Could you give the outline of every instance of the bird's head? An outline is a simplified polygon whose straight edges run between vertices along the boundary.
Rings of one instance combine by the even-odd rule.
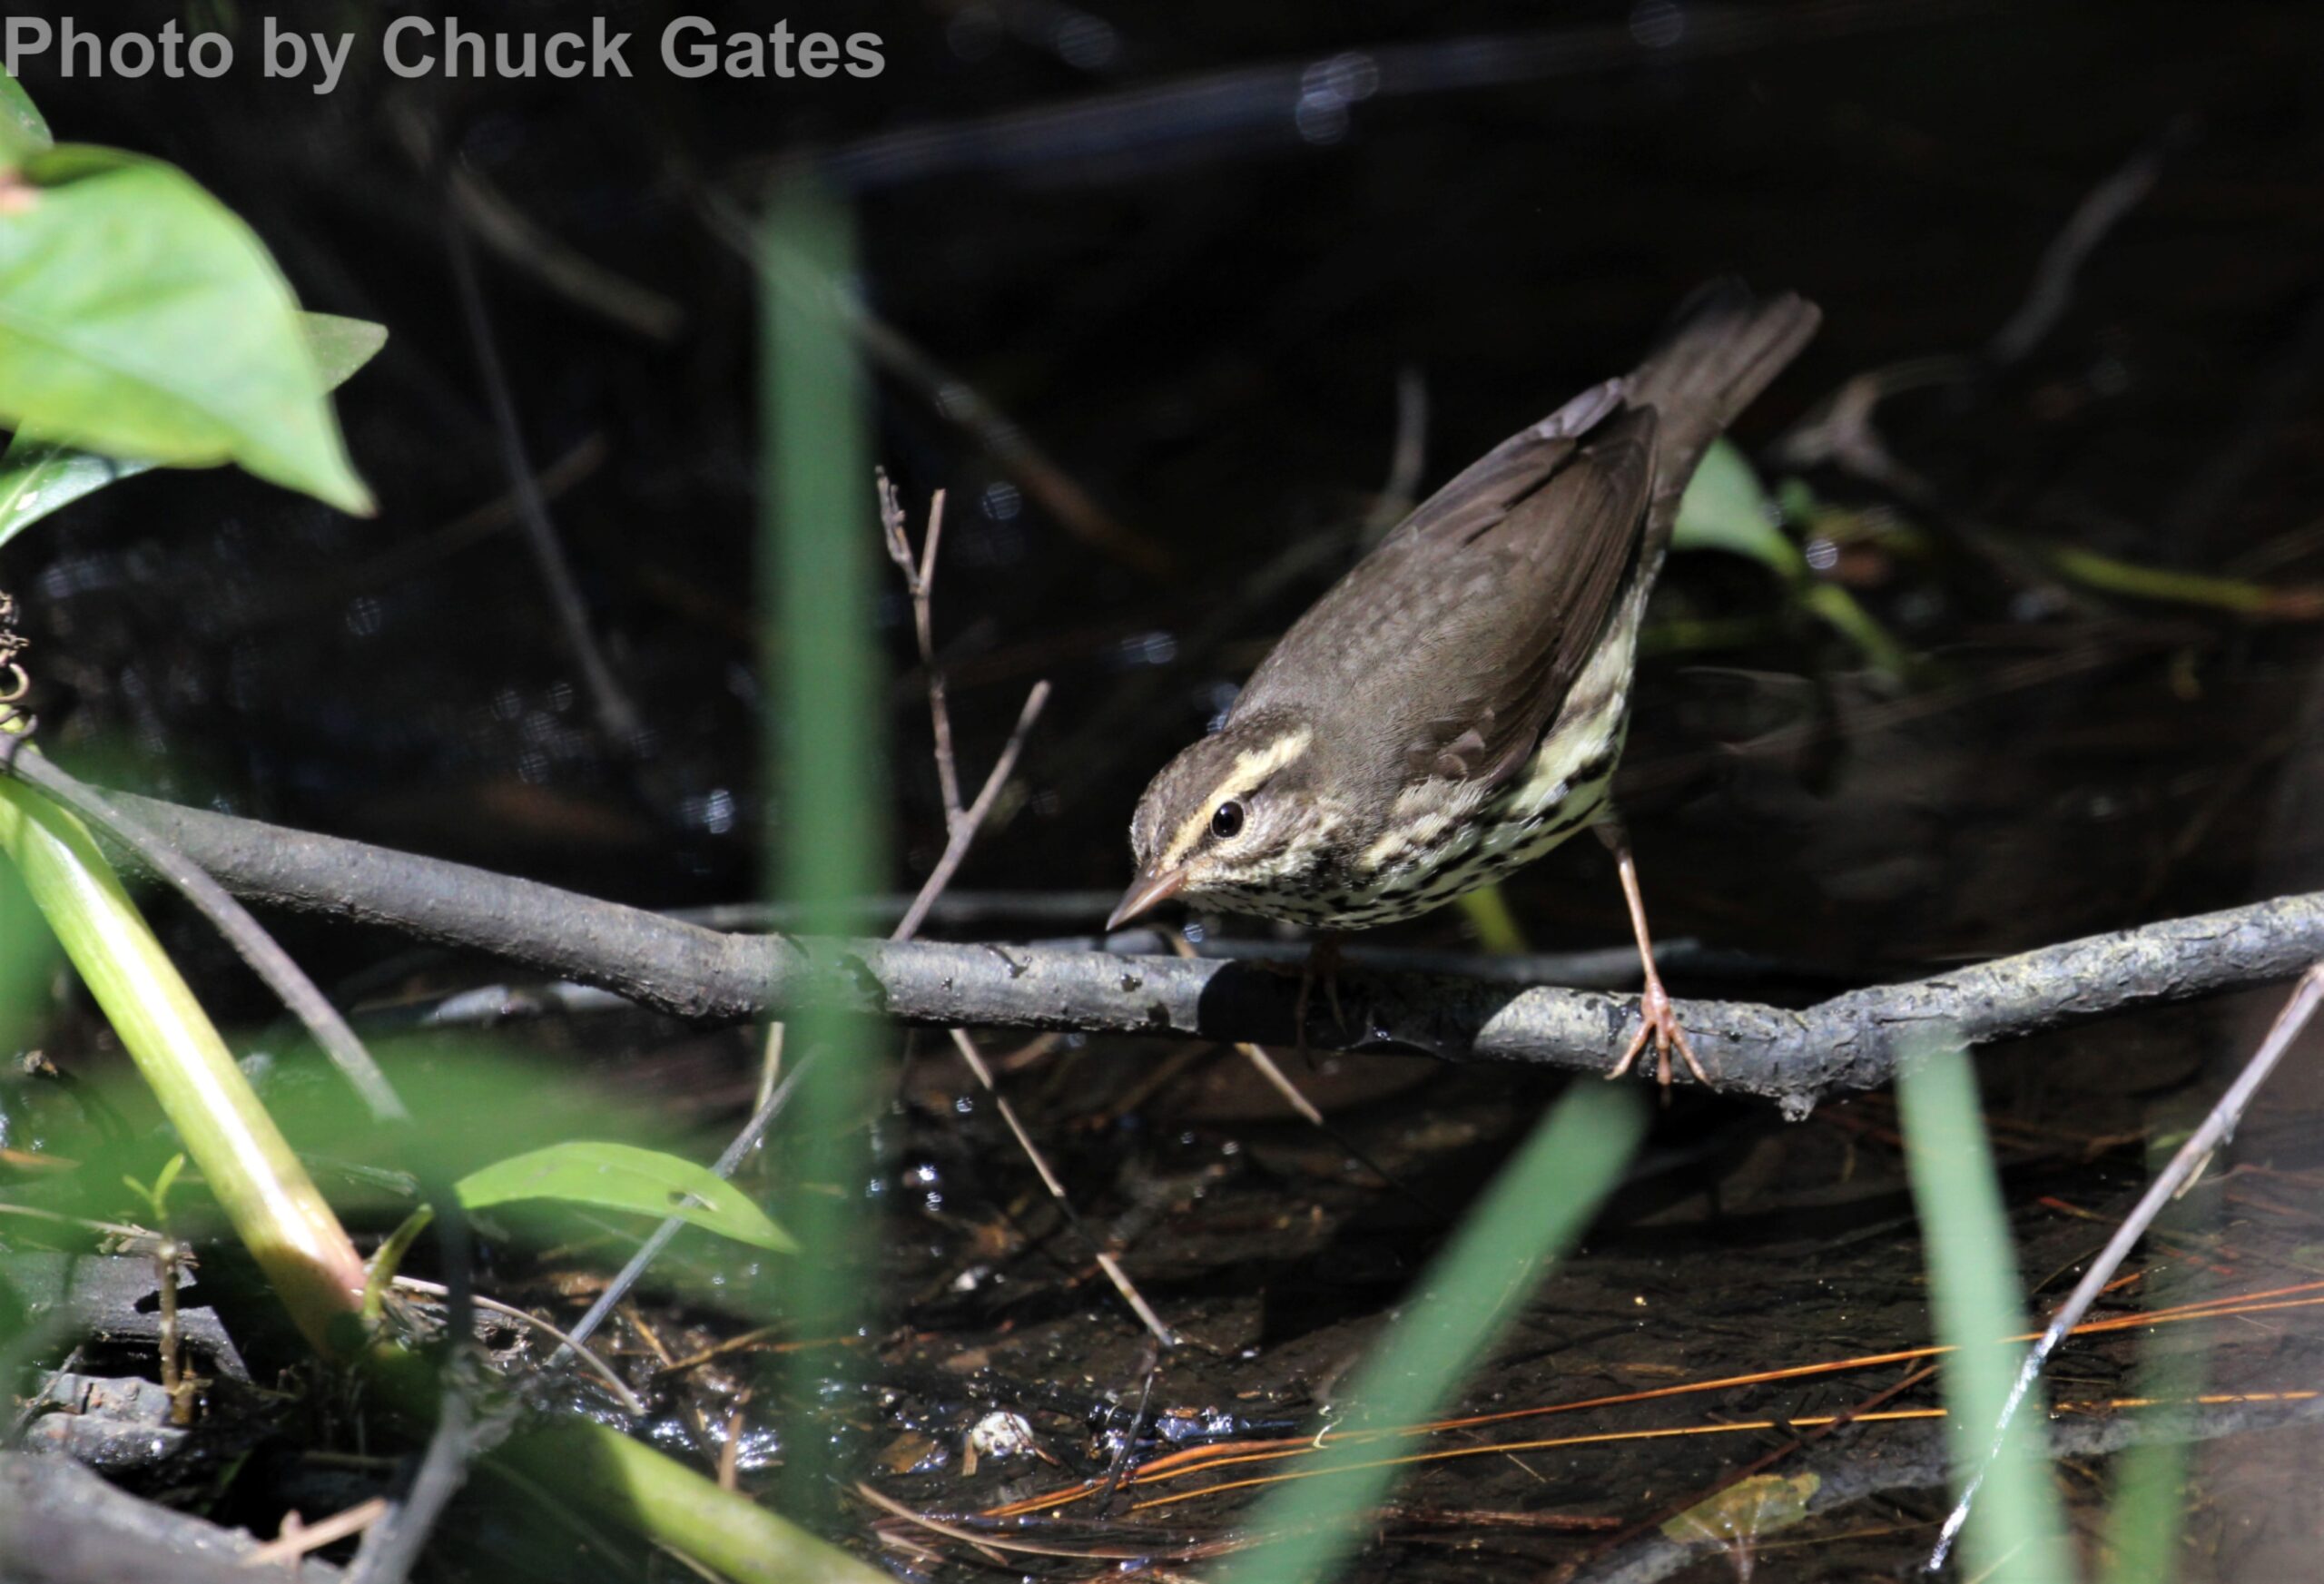
[[[1139,876],[1107,923],[1111,930],[1173,897],[1219,901],[1233,910],[1235,900],[1282,886],[1321,861],[1324,842],[1336,822],[1332,806],[1315,795],[1311,753],[1314,731],[1289,712],[1271,712],[1229,724],[1185,749],[1155,777],[1137,805],[1129,833]]]

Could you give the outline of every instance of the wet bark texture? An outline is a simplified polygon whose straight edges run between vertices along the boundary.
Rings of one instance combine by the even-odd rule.
[[[710,1022],[778,1017],[809,1003],[832,1004],[910,1023],[1176,1036],[1282,1044],[1295,1038],[1296,977],[1247,962],[1145,958],[1003,945],[729,935],[470,867],[127,796],[119,797],[244,900],[389,927],[438,943],[487,952],[607,989],[673,1016]],[[2324,956],[2324,893],[2309,893],[2075,940],[1918,980],[1851,991],[1799,1010],[1738,1002],[1680,1001],[1683,1022],[1720,1089],[1772,1097],[1800,1117],[1823,1095],[1877,1087],[1916,1050],[1950,1038],[1979,1044],[2290,977]],[[1634,1023],[1634,998],[1595,992],[1495,985],[1444,975],[1346,973],[1338,988],[1348,1025],[1335,1028],[1322,995],[1315,996],[1306,1033],[1316,1048],[1405,1050],[1457,1061],[1530,1062],[1588,1071],[1611,1067]]]

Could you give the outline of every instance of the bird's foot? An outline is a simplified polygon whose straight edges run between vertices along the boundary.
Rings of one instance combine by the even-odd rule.
[[[1672,1082],[1671,1051],[1675,1048],[1698,1082],[1709,1087],[1712,1082],[1695,1054],[1658,975],[1649,965],[1646,983],[1640,999],[1640,1025],[1618,1064],[1608,1075],[1610,1080],[1626,1075],[1650,1043],[1656,1051],[1658,1083],[1667,1097]]]
[[[1307,1014],[1315,989],[1320,980],[1324,988],[1335,1029],[1344,1029],[1346,1025],[1339,997],[1338,978],[1342,959],[1340,937],[1328,931],[1314,937],[1306,962],[1301,971],[1300,988],[1295,1012],[1295,1048],[1304,1061],[1309,1055],[1306,1029]]]

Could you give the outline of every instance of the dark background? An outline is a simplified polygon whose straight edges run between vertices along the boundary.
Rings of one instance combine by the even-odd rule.
[[[678,81],[655,57],[665,6],[605,7],[631,40],[629,82],[397,81],[379,63],[379,7],[288,6],[284,26],[364,30],[335,94],[260,76],[257,11],[240,11],[239,60],[223,81],[64,81],[37,61],[25,75],[61,137],[132,146],[179,162],[251,220],[311,306],[381,320],[394,339],[340,404],[381,517],[350,521],[230,474],[157,475],[106,492],[8,548],[0,571],[30,607],[52,737],[168,793],[562,878],[646,902],[729,899],[752,890],[763,829],[751,586],[753,281],[716,216],[747,215],[772,171],[820,159],[860,198],[865,299],[920,369],[881,368],[876,448],[913,503],[941,486],[954,503],[938,612],[974,776],[1036,674],[1060,689],[1031,755],[1033,798],[971,861],[969,886],[1104,888],[1123,880],[1122,824],[1143,778],[1206,721],[1266,638],[1334,574],[1388,472],[1404,370],[1426,390],[1424,486],[1636,354],[1690,284],[1722,271],[1820,300],[1825,332],[1741,430],[1759,442],[1852,374],[1930,353],[1976,353],[2015,310],[2075,205],[2123,162],[2161,146],[2158,181],[2090,260],[2055,330],[2014,369],[1883,408],[1883,429],[1945,503],[1926,560],[1861,569],[1875,611],[1978,695],[1879,732],[1833,723],[1856,657],[1810,622],[1760,644],[1654,664],[1631,757],[1642,861],[1663,929],[1845,964],[2005,947],[2153,910],[2159,889],[2205,903],[2254,893],[2260,809],[2276,764],[2246,757],[2299,698],[2303,639],[2162,606],[2070,599],[1961,546],[1962,523],[2170,567],[2218,570],[2314,520],[2319,26],[2302,5],[1069,6],[825,6],[792,25],[881,34],[889,69],[871,81]],[[446,180],[457,168],[552,248],[617,276],[627,324],[554,285],[540,249],[476,248],[493,333],[533,464],[586,463],[553,509],[594,624],[647,724],[644,741],[609,743],[594,722],[518,536],[440,536],[508,487],[448,261]],[[1146,556],[1096,546],[946,413],[948,378],[978,391]],[[1574,847],[1517,882],[1521,916],[1546,940],[1620,938],[1600,855]],[[902,880],[925,869],[937,832],[915,679],[900,675],[894,720]],[[1666,609],[1711,615],[1780,611],[1780,590],[1748,564],[1699,555],[1676,564]],[[587,30],[588,5],[474,4],[452,13],[475,30]],[[1337,534],[1205,644],[1179,644],[1286,550]],[[2038,687],[1992,680],[2032,654],[2098,644],[2123,651]],[[1717,745],[1807,721],[1815,753],[1739,755]],[[176,8],[128,4],[82,25],[152,30]],[[723,30],[769,26],[774,7],[707,5]],[[1882,504],[1858,479],[1822,477],[1828,497]],[[2312,545],[2269,567],[2313,575]]]

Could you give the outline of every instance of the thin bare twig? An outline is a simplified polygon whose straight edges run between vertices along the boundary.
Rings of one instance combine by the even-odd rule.
[[[493,332],[466,228],[448,212],[445,231],[458,300],[486,390],[497,439],[520,523],[568,649],[578,668],[601,732],[618,751],[633,743],[642,728],[641,719],[599,646],[576,576],[540,488],[539,478],[525,446],[508,379]]]
[[[916,560],[910,545],[903,509],[892,482],[882,468],[877,475],[877,492],[887,550],[904,579],[912,607],[918,653],[927,681],[935,759],[948,832],[955,831],[964,814],[943,672],[937,660],[933,637],[932,607],[934,575],[944,519],[946,493],[940,489],[931,496],[923,547]]]
[[[1070,534],[1100,553],[1152,578],[1174,576],[1175,560],[1162,546],[1119,521],[1030,438],[1024,428],[970,385],[868,309],[853,292],[842,292],[826,304],[857,339],[866,353],[887,372],[915,389],[938,416],[965,431]],[[830,288],[783,248],[763,246],[750,221],[732,201],[713,191],[697,190],[698,212],[713,233],[741,254],[769,265],[778,290],[829,293]]]
[[[1179,1339],[1134,1284],[1114,1254],[1091,1232],[1075,1211],[1065,1186],[1030,1136],[1009,1100],[1000,1091],[992,1070],[964,1029],[956,1028],[948,1031],[958,1051],[985,1090],[1069,1228],[1089,1246],[1096,1264],[1147,1330],[1165,1347],[1176,1347]]]
[[[1022,740],[1049,694],[1046,683],[1036,685],[1017,729],[971,808],[955,823],[944,856],[897,927],[893,939],[908,939],[960,862],[999,789],[1010,772]],[[914,599],[916,615],[933,689],[932,634],[924,613],[931,595],[936,547],[940,529],[940,507],[933,512],[924,555],[915,563],[904,535],[902,516],[884,476],[880,481],[882,526],[890,550],[904,573]],[[548,1361],[553,1366],[586,1339],[619,1303],[684,1224],[674,1215],[652,1233],[574,1327],[566,1343]],[[779,1084],[762,1083],[762,1098],[748,1121],[711,1168],[720,1177],[730,1176],[781,1113],[813,1058],[812,1054],[791,1067]],[[783,1068],[783,1024],[778,1018],[770,1025],[765,1048],[764,1073],[769,1080]],[[939,694],[931,701],[940,721],[946,720]]]
[[[1940,25],[1998,8],[1994,0],[1811,0],[1770,9],[1710,3],[1689,5],[1677,37],[1649,47],[1624,20],[1497,33],[1480,33],[1200,72],[956,121],[922,121],[841,144],[822,154],[817,165],[833,182],[860,193],[973,172],[1037,171],[1045,184],[1124,181],[1126,171],[1170,169],[1290,143],[1305,118],[1318,112],[1344,116],[1365,105],[1414,95],[1470,93],[1499,86],[1735,54],[1873,33]],[[763,175],[764,161],[746,162],[743,174]]]
[[[445,164],[447,191],[455,212],[484,245],[505,262],[566,302],[645,338],[666,344],[684,328],[685,310],[671,298],[625,278],[578,252],[529,217],[478,169],[440,150],[437,128],[414,103],[401,102],[389,105],[389,123],[410,158],[424,170]]]
[[[1396,425],[1388,474],[1365,518],[1362,536],[1366,544],[1374,543],[1412,511],[1424,470],[1429,409],[1428,385],[1418,369],[1408,367],[1399,371],[1396,388]]]
[[[543,1333],[568,1348],[608,1389],[624,1412],[641,1418],[647,1411],[644,1402],[603,1358],[576,1341],[570,1333],[526,1310],[478,1294],[472,1298],[477,1308],[497,1313],[527,1328]],[[397,1288],[441,1298],[449,1295],[445,1285],[420,1278],[400,1275],[392,1278]]]
[[[1934,1548],[1927,1570],[1938,1571],[1963,1526],[2014,1419],[2052,1353],[2073,1330],[2168,1203],[2191,1186],[2213,1154],[2228,1141],[2253,1097],[2324,1000],[2324,961],[2319,961],[2301,977],[2271,1028],[2240,1074],[2177,1152],[2090,1266],[2029,1351],[2003,1408],[1983,1462],[1972,1472]]]
[[[241,1559],[245,1568],[279,1567],[346,1538],[363,1532],[387,1514],[390,1505],[386,1499],[375,1497],[344,1509],[330,1517],[312,1524],[300,1522],[295,1513],[285,1516],[277,1539],[263,1544]]]
[[[982,1534],[922,1514],[864,1482],[859,1482],[855,1489],[861,1497],[893,1516],[930,1531],[996,1556],[1001,1552],[1084,1559],[1130,1559],[1150,1558],[1152,1551],[1115,1548],[1070,1548],[1041,1545]]]
[[[394,585],[522,524],[513,488],[504,488],[499,495],[420,535],[399,542],[360,560],[334,565],[298,577],[269,578],[267,588],[241,591],[237,602],[217,613],[234,633],[306,616],[371,590]],[[603,430],[591,433],[543,468],[534,485],[543,501],[555,502],[601,467],[611,449]]]
[[[949,715],[932,637],[932,603],[937,552],[942,520],[942,495],[932,499],[926,543],[916,560],[909,544],[903,511],[885,474],[879,478],[883,528],[891,556],[904,577],[913,607],[920,655],[927,676],[938,770],[945,801],[949,834],[946,847],[889,939],[898,943],[911,940],[950,882],[982,828],[1048,699],[1050,684],[1041,680],[1030,690],[1011,733],[970,807],[961,808]],[[1080,1223],[1064,1187],[963,1028],[950,1028],[952,1041],[988,1095],[1070,1228],[1088,1244],[1096,1262],[1130,1309],[1164,1346],[1175,1345],[1176,1336],[1137,1289],[1115,1256]]]
[[[1145,1361],[1139,1394],[1128,1422],[1122,1431],[1119,1444],[1110,1461],[1106,1478],[1097,1494],[1093,1507],[1100,1520],[1109,1516],[1111,1506],[1135,1454],[1141,1431],[1147,1421],[1154,1390],[1163,1368],[1159,1352],[1149,1352]]]
[[[2151,192],[2167,159],[2189,141],[2194,129],[2191,117],[2178,117],[2089,192],[2043,253],[2025,298],[2008,321],[1988,342],[1985,354],[1996,364],[2006,367],[2023,359],[2050,331],[2072,303],[2076,276],[2101,243]]]
[[[1342,1151],[1392,1189],[1406,1197],[1435,1219],[1449,1225],[1455,1218],[1374,1160],[1341,1130],[1328,1121],[1311,1099],[1302,1092],[1265,1049],[1254,1042],[1237,1041],[1233,1048],[1306,1124],[1330,1138]],[[1164,937],[1174,953],[1182,959],[1195,957],[1195,949],[1182,935],[1173,930]]]
[[[910,940],[960,867],[1016,763],[1026,741],[1050,696],[1050,684],[1046,680],[1036,683],[1029,692],[1009,738],[974,802],[954,823],[947,845],[891,939]]]

